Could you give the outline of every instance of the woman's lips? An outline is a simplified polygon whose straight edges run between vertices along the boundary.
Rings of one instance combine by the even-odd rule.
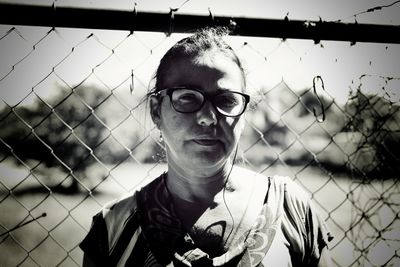
[[[215,139],[194,139],[193,141],[198,144],[199,144],[203,146],[213,146],[218,144],[219,142],[219,140]]]

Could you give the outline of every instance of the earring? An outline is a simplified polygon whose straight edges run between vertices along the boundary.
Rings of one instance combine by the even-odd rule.
[[[163,138],[161,130],[160,132],[159,139],[161,143],[163,142]]]

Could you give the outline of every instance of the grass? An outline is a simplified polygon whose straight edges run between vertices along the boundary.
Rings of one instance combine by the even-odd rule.
[[[83,193],[71,195],[52,193],[42,189],[43,185],[63,180],[66,176],[53,169],[43,170],[35,177],[26,169],[3,163],[0,168],[0,233],[45,212],[47,216],[0,237],[0,266],[80,266],[83,256],[78,245],[90,227],[92,216],[107,202],[131,191],[136,187],[157,176],[164,170],[165,166],[126,164],[111,170],[107,179],[102,179],[109,172],[94,165],[91,169],[87,179],[81,181],[88,188],[96,188],[91,195]],[[395,265],[400,263],[395,251],[400,251],[400,230],[399,215],[400,195],[396,180],[376,181],[366,184],[355,182],[344,175],[331,177],[317,168],[313,167],[303,169],[292,167],[276,166],[263,170],[264,175],[280,174],[292,177],[311,194],[317,207],[326,221],[335,238],[331,243],[332,253],[336,266],[380,266],[389,262]],[[8,190],[15,187],[12,192]]]

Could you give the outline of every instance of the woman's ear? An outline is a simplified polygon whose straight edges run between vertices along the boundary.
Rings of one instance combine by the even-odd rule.
[[[161,118],[160,114],[161,115],[160,111],[161,109],[161,99],[153,95],[151,96],[150,97],[150,112],[153,122],[157,127],[159,130],[160,128]]]

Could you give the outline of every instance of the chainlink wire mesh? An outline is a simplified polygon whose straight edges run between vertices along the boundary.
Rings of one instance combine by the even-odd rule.
[[[144,98],[159,60],[170,46],[185,35],[142,32],[107,31],[2,25],[0,37],[0,90],[2,98],[0,118],[0,266],[81,266],[82,254],[78,246],[90,227],[91,217],[107,202],[133,190],[160,174],[165,168],[162,145],[158,132],[151,123]],[[307,40],[288,40],[234,36],[227,39],[244,61],[252,102],[246,114],[247,126],[242,138],[238,162],[266,175],[288,175],[308,191],[334,235],[330,248],[335,266],[400,266],[399,189],[398,183],[400,112],[396,92],[399,88],[399,66],[387,65],[400,47],[386,44],[352,44],[341,42],[325,42],[317,43]]]

